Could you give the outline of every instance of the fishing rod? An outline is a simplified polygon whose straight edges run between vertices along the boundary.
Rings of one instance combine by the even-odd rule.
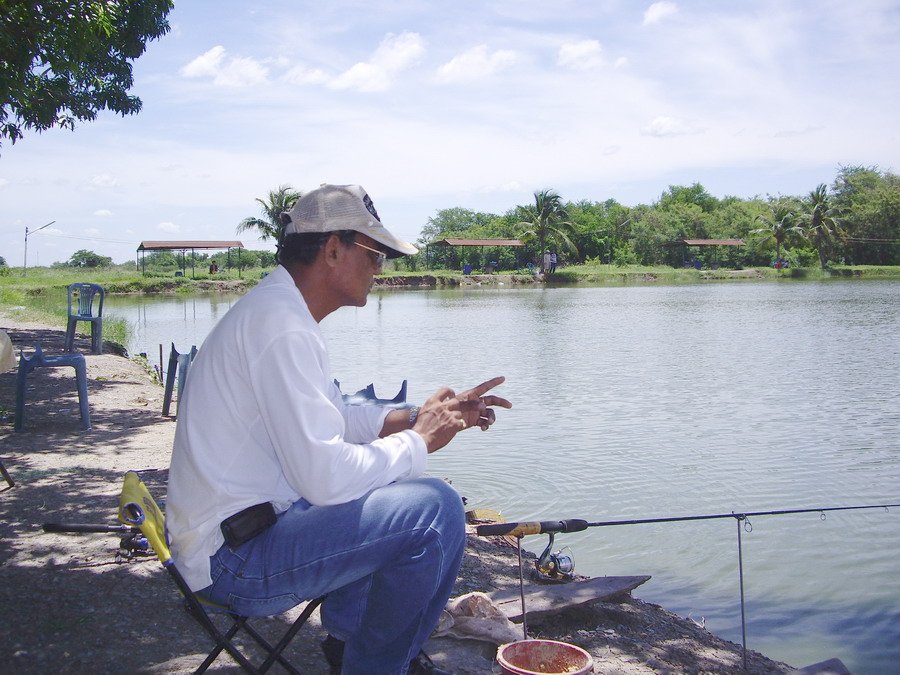
[[[476,526],[476,534],[483,536],[514,536],[518,537],[545,533],[568,532],[577,532],[592,527],[706,520],[732,518],[739,520],[745,520],[750,517],[806,513],[820,513],[851,510],[900,507],[900,504],[878,504],[870,505],[776,510],[749,512],[656,518],[589,522],[583,519],[573,519],[485,524]]]
[[[44,523],[41,527],[44,532],[51,533],[110,533],[120,535],[119,549],[116,558],[116,562],[120,562],[124,559],[130,559],[138,555],[149,555],[150,547],[149,541],[142,533],[139,527],[122,524],[110,525],[74,523],[69,524],[55,523]]]

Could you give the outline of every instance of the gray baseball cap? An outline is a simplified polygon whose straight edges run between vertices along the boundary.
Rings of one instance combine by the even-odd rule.
[[[285,224],[284,236],[293,233],[322,233],[343,230],[353,230],[364,234],[388,248],[387,254],[389,259],[417,253],[418,249],[414,246],[397,238],[383,226],[370,198],[360,185],[338,185],[322,184],[320,187],[306,194],[298,200],[288,213],[283,214],[283,221],[290,220]]]

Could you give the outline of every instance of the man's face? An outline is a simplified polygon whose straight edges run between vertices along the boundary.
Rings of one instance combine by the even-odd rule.
[[[383,259],[380,246],[369,237],[361,233],[356,233],[354,239],[355,243],[345,247],[344,263],[339,274],[344,301],[342,305],[363,307],[366,303],[368,294],[374,282],[374,275],[382,270],[383,264]]]

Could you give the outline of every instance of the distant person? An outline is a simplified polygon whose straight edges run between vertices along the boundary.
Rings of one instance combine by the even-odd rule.
[[[193,592],[245,616],[268,616],[286,611],[303,601],[328,594],[321,607],[322,624],[329,635],[322,644],[331,672],[346,675],[447,675],[420,651],[436,624],[453,588],[466,541],[462,498],[445,480],[424,477],[428,455],[447,445],[460,430],[476,427],[487,431],[495,422],[494,406],[511,407],[509,401],[487,393],[505,379],[499,376],[459,394],[443,386],[419,408],[400,410],[345,404],[333,378],[320,321],[342,306],[364,307],[375,276],[386,260],[417,252],[413,246],[399,240],[382,225],[371,199],[360,186],[324,185],[302,197],[282,219],[284,226],[277,253],[278,266],[235,304],[210,332],[191,367],[191,383],[180,402],[168,484],[167,527],[175,560]]]
[[[218,272],[218,267],[216,263],[212,263],[210,266],[209,271],[210,275],[215,274]]]
[[[550,270],[551,260],[551,253],[548,249],[543,256],[543,261],[542,270],[546,272]]]
[[[557,263],[557,253],[553,250],[550,254],[550,272],[552,273],[556,271]]]

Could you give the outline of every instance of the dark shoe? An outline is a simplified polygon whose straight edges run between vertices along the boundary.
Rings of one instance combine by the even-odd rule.
[[[344,646],[344,642],[328,634],[325,639],[320,644],[326,660],[330,667],[330,675],[341,675]]]
[[[419,655],[411,661],[409,666],[408,675],[453,675],[448,671],[438,668],[423,650]]]
[[[344,646],[344,642],[328,634],[320,644],[326,660],[330,667],[330,675],[341,675]],[[410,662],[408,675],[452,675],[450,672],[437,668],[423,650],[419,655]]]

